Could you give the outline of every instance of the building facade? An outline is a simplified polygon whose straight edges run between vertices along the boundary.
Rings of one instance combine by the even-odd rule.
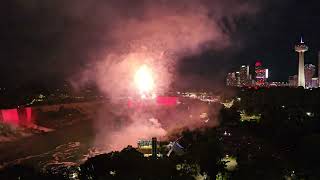
[[[312,83],[312,79],[315,75],[316,70],[316,66],[312,64],[306,64],[304,68],[305,74],[305,87],[308,88],[313,88]]]
[[[250,83],[249,67],[248,65],[247,65],[242,65],[240,68],[239,74],[240,80],[240,86],[248,86]]]
[[[226,82],[227,86],[237,86],[238,85],[237,81],[238,83],[237,79],[236,74],[235,72],[230,72],[232,73],[228,73],[227,76]]]
[[[288,80],[290,88],[291,87],[297,87],[298,85],[298,75],[292,75],[294,76],[289,76],[289,80]]]
[[[312,88],[318,88],[319,86],[319,79],[317,78],[312,78],[311,87]]]
[[[262,63],[259,61],[258,60],[255,64],[255,78],[256,82],[255,80],[257,86],[265,86],[269,75],[268,69],[263,68]]]

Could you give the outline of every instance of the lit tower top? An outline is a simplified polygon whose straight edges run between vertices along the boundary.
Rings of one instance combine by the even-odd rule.
[[[305,81],[304,64],[304,54],[307,50],[308,52],[308,45],[307,47],[303,41],[302,36],[300,42],[300,43],[295,46],[295,51],[298,52],[299,56],[299,60],[298,75],[298,86],[301,86],[305,88]]]
[[[308,46],[306,46],[304,42],[302,37],[301,36],[300,43],[295,46],[295,51],[299,53],[303,53],[307,51],[308,51]]]

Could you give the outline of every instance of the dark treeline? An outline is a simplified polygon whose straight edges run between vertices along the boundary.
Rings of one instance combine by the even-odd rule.
[[[239,166],[238,169],[234,174],[236,179],[246,174],[245,178],[259,179],[270,176],[269,179],[280,179],[284,177],[295,179],[319,179],[320,175],[319,157],[316,153],[320,151],[320,100],[320,89],[305,90],[301,88],[269,88],[265,89],[240,89],[237,94],[234,105],[229,109],[221,109],[222,126],[232,125],[239,131],[241,131],[242,136],[249,136],[255,140],[256,144],[260,148],[257,152],[251,147],[242,143],[237,154]],[[239,121],[241,112],[250,115],[261,115],[260,122]],[[244,134],[249,133],[249,135]]]
[[[240,105],[247,110],[251,112],[253,111],[260,112],[264,110],[262,109],[269,108],[274,107],[274,108],[283,106],[291,108],[299,108],[305,110],[312,110],[319,111],[317,107],[320,105],[320,89],[314,89],[306,90],[302,88],[268,88],[264,89],[262,88],[257,90],[253,89],[243,89],[239,90],[238,95],[241,99]]]

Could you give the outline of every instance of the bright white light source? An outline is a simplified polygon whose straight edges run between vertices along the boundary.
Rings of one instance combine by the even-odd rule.
[[[74,172],[69,175],[69,179],[78,179],[78,174],[75,172]]]
[[[134,80],[135,84],[139,91],[141,95],[143,95],[151,93],[152,90],[153,92],[154,86],[154,81],[151,69],[146,65],[142,65],[136,72],[134,78]]]
[[[306,115],[310,117],[314,116],[313,115],[313,113],[311,112],[306,112]]]
[[[200,114],[200,118],[204,119],[207,118],[208,118],[208,114],[205,112]]]
[[[238,164],[236,158],[228,155],[227,155],[220,161],[225,162],[226,167],[224,168],[227,169],[229,171],[234,171],[236,168]]]
[[[225,136],[228,134],[225,130],[224,135]]]
[[[269,73],[268,69],[265,69],[265,77],[268,78],[269,78]]]
[[[116,175],[116,171],[110,171],[110,175],[115,176]]]

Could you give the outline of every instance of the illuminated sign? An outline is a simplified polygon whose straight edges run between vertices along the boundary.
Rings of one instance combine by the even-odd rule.
[[[152,140],[139,140],[138,143],[137,142],[139,148],[144,147],[150,147],[148,146],[152,147]]]

